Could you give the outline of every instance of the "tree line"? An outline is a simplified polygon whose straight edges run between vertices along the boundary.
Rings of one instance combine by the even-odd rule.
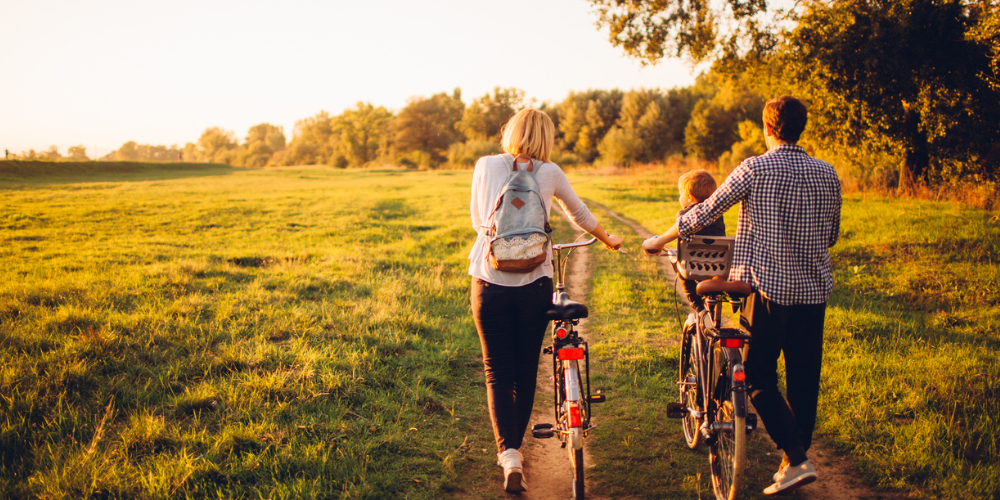
[[[730,92],[772,97],[788,93],[806,101],[811,113],[803,143],[861,180],[872,184],[894,184],[906,191],[918,185],[938,186],[954,182],[996,182],[1000,173],[1000,3],[996,0],[839,0],[798,2],[783,10],[775,0],[729,0],[712,4],[682,0],[589,0],[595,8],[599,26],[609,28],[612,43],[648,65],[664,57],[678,57],[694,63],[711,63],[712,73],[723,90],[713,98],[717,103],[728,102],[715,113],[728,114],[736,102],[723,96]],[[730,157],[740,157],[755,140],[756,132],[742,122],[733,137],[731,128],[712,139],[721,144],[738,137],[729,150]]]
[[[711,66],[692,86],[670,89],[571,91],[562,102],[537,104],[517,88],[497,88],[465,105],[460,90],[412,98],[397,112],[363,101],[335,116],[325,111],[297,122],[290,141],[281,128],[264,122],[251,128],[241,143],[233,133],[214,126],[183,148],[127,143],[104,159],[151,161],[204,161],[251,167],[321,163],[344,168],[386,164],[414,167],[471,166],[479,156],[498,152],[500,127],[514,113],[528,104],[545,110],[558,125],[553,161],[562,165],[598,163],[627,166],[682,155],[717,162],[725,168],[765,150],[760,122],[763,103],[770,97],[791,93],[808,103],[811,117],[801,143],[814,154],[831,160],[843,174],[866,184],[910,189],[917,184],[942,185],[954,180],[995,183],[1000,175],[1000,3],[996,0],[838,0],[796,3],[789,9],[774,9],[773,0],[731,1],[709,4],[679,0],[591,0],[601,25],[610,29],[611,42],[648,65],[668,55]],[[35,156],[46,159],[60,158],[54,147]],[[70,158],[86,157],[83,146],[70,148]]]
[[[418,168],[471,167],[479,157],[499,152],[501,128],[511,115],[529,105],[545,110],[555,122],[557,134],[552,160],[561,165],[600,163],[626,166],[661,161],[672,155],[688,155],[715,160],[743,137],[744,142],[756,140],[745,149],[755,154],[764,151],[762,135],[756,132],[740,135],[740,123],[748,120],[747,130],[761,127],[751,119],[761,111],[761,98],[753,93],[730,93],[717,84],[715,75],[702,75],[693,86],[672,89],[590,90],[570,93],[562,102],[537,104],[520,89],[499,87],[465,105],[459,91],[414,97],[398,112],[363,101],[335,116],[325,110],[296,122],[291,140],[287,140],[282,127],[264,123],[251,127],[241,142],[233,132],[209,126],[196,141],[181,147],[127,143],[99,160],[212,162],[244,167],[322,164],[338,167],[359,167],[388,164]],[[87,160],[84,146],[71,147],[67,158],[60,155],[54,146],[44,153],[22,153],[21,159]]]

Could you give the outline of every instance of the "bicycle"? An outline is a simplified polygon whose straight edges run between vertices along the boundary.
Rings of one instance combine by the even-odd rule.
[[[695,236],[690,242],[678,242],[678,249],[665,251],[675,271],[681,278],[699,280],[696,291],[705,298],[705,308],[690,315],[682,330],[678,385],[680,403],[668,403],[668,417],[682,419],[686,445],[692,449],[697,448],[702,437],[710,449],[709,458],[714,495],[719,500],[734,500],[738,498],[746,459],[746,434],[756,429],[756,415],[748,411],[746,378],[743,366],[743,348],[752,340],[745,329],[721,327],[723,303],[729,301],[735,314],[742,308],[742,300],[752,293],[750,286],[742,281],[727,281],[735,238],[729,237],[711,237]]]
[[[580,337],[574,327],[584,318],[588,317],[589,311],[586,305],[570,300],[565,290],[564,281],[566,262],[562,255],[562,250],[592,245],[597,239],[593,238],[587,241],[552,245],[557,279],[552,308],[546,312],[548,319],[554,321],[552,331],[552,344],[543,348],[543,353],[552,355],[554,387],[555,425],[549,423],[537,424],[531,429],[534,438],[550,438],[556,436],[562,441],[562,447],[567,448],[573,472],[573,494],[576,499],[583,500],[585,496],[583,440],[596,426],[591,424],[591,404],[605,402],[604,394],[591,394],[589,352],[588,343]],[[581,372],[580,365],[581,360],[585,368]]]

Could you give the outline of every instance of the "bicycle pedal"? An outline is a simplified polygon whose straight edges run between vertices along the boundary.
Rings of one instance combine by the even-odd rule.
[[[550,355],[553,353],[553,349],[551,345],[549,346],[545,346],[543,349],[543,354]]]
[[[751,432],[756,429],[757,423],[757,415],[754,413],[747,413],[745,422],[747,427],[747,432]]]
[[[541,423],[533,426],[532,431],[532,436],[539,439],[550,438],[555,435],[555,431],[552,424],[548,423]]]
[[[688,416],[689,412],[687,408],[684,404],[680,403],[667,403],[667,418],[684,418]]]
[[[718,433],[714,433],[709,436],[705,439],[705,444],[710,447],[714,445],[717,442],[718,438]]]
[[[590,395],[588,401],[591,403],[602,403],[606,402],[606,398],[605,395],[601,394],[596,394],[598,395]]]

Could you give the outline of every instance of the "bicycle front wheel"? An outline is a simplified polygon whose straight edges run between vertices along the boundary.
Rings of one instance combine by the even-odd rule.
[[[746,416],[736,416],[735,407],[746,408],[745,392],[732,390],[730,371],[726,364],[726,373],[720,375],[716,395],[722,395],[715,410],[716,438],[710,448],[710,460],[714,493],[717,500],[734,500],[738,498],[745,464],[746,442]],[[743,398],[743,401],[736,401],[736,398]]]
[[[689,448],[694,449],[698,446],[700,434],[700,419],[694,416],[690,410],[698,410],[699,400],[699,390],[697,378],[697,365],[693,335],[685,333],[682,340],[679,379],[679,385],[680,402],[690,411],[684,417],[682,422],[686,444]]]
[[[573,470],[573,499],[582,500],[585,498],[584,469],[584,463],[583,450],[582,448],[574,450],[571,447],[569,452]]]

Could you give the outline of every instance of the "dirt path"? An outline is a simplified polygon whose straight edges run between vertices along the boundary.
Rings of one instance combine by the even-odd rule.
[[[568,451],[561,447],[561,441],[556,438],[538,439],[529,438],[522,450],[524,457],[524,470],[528,483],[528,490],[520,495],[521,500],[563,500],[572,498],[572,474]],[[553,399],[554,393],[551,359],[548,355],[542,355],[539,362],[538,383],[534,408],[529,427],[539,423],[554,423]],[[589,246],[573,250],[566,274],[567,294],[580,302],[585,298],[588,291],[586,286],[590,273],[588,262]],[[585,441],[584,452],[584,466],[592,465],[593,461]],[[577,330],[583,338],[587,339],[586,319],[582,319]],[[603,498],[589,493],[594,483],[587,479],[587,499],[603,500]],[[561,216],[567,218],[558,205],[554,205]],[[599,414],[594,420],[599,421]]]
[[[864,484],[854,472],[852,464],[848,458],[839,456],[821,442],[814,442],[807,454],[815,466],[820,479],[812,485],[803,487],[792,494],[791,498],[811,500],[844,500],[873,498],[888,499],[899,499],[908,498],[905,494],[877,492]],[[643,239],[650,237],[654,234],[633,221],[629,220],[599,204],[587,200],[589,206],[600,209],[628,227]],[[674,281],[674,272],[667,259],[659,258],[661,268],[668,280]],[[780,452],[775,449],[771,454],[775,456],[775,468],[778,464]],[[683,296],[684,292],[677,281],[677,292]],[[757,432],[767,432],[761,423]],[[685,306],[684,314],[691,312],[691,308]]]

